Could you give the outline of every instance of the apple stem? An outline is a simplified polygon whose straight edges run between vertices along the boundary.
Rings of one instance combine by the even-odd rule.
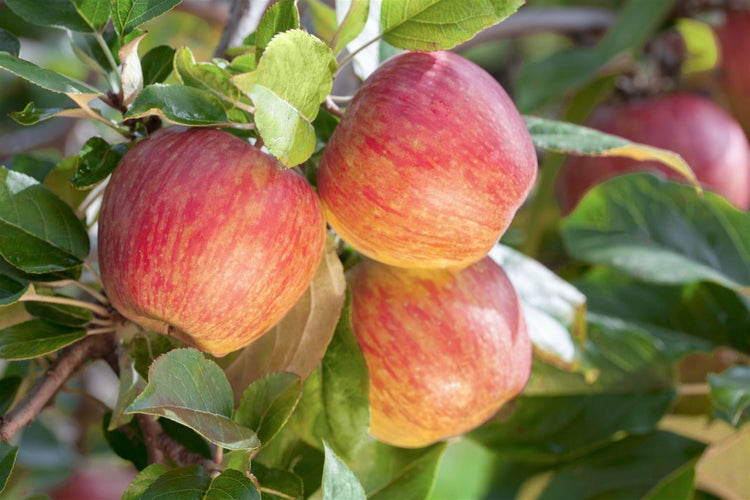
[[[75,286],[87,293],[95,299],[100,303],[105,305],[109,305],[109,300],[102,294],[98,292],[92,288],[79,281],[75,280],[60,280],[60,281],[45,283],[46,286],[56,287]]]
[[[19,299],[19,301],[40,302],[73,306],[87,309],[102,317],[107,318],[111,316],[110,311],[103,306],[80,300],[67,297],[50,296],[37,294],[32,291],[31,293],[27,293]]]
[[[261,150],[264,145],[264,141],[262,137],[262,136],[259,135],[255,141],[253,145],[257,148]]]
[[[369,41],[355,50],[349,54],[339,63],[338,68],[334,77],[335,78],[344,67],[350,62],[362,51],[366,48],[375,43],[379,41],[382,37],[382,35],[378,35],[378,36]]]
[[[57,358],[45,372],[43,376],[27,396],[16,405],[13,409],[0,419],[0,441],[9,442],[18,431],[33,421],[36,416],[45,408],[71,376],[89,360],[94,359],[106,358],[116,347],[113,335],[98,335],[86,337],[62,350]]]
[[[338,105],[333,101],[332,96],[328,96],[325,101],[323,105],[324,109],[325,109],[330,113],[335,116],[339,118],[343,117],[344,113]]]

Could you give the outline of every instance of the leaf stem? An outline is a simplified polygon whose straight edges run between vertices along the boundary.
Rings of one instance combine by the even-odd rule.
[[[88,294],[95,299],[100,303],[105,305],[109,305],[109,300],[102,294],[92,288],[77,280],[68,279],[54,282],[43,283],[45,286],[58,287],[75,286]]]
[[[116,328],[113,326],[107,326],[109,327],[95,328],[91,328],[87,330],[87,335],[94,335],[113,334],[116,332]]]
[[[95,32],[93,35],[101,48],[112,70],[112,76],[110,78],[110,85],[113,87],[112,90],[119,93],[121,85],[118,66],[113,56],[109,47],[100,32]]]
[[[36,294],[36,293],[32,291],[24,295],[18,300],[22,302],[26,301],[33,302],[41,302],[66,305],[87,309],[102,317],[106,318],[111,316],[110,311],[106,308],[100,305],[85,301],[71,298]]]
[[[329,95],[324,102],[323,106],[328,112],[337,117],[341,119],[344,115],[344,113],[341,109],[333,100]]]
[[[378,42],[382,37],[382,35],[378,35],[378,36],[367,42],[345,57],[339,64],[336,72],[334,78],[338,75],[341,70],[350,62],[362,51],[366,48],[374,43]]]

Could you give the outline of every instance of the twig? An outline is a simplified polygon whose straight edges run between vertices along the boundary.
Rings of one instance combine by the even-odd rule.
[[[102,335],[88,336],[76,343],[62,350],[42,378],[31,391],[15,408],[0,419],[0,441],[9,442],[20,429],[32,422],[37,415],[44,409],[66,382],[75,373],[88,361],[107,357],[116,347],[114,335]]]
[[[583,7],[546,8],[527,8],[521,9],[504,21],[481,32],[472,39],[460,45],[456,50],[460,52],[474,46],[488,41],[505,39],[542,33],[553,33],[568,34],[604,30],[610,27],[616,19],[616,12],[607,9]]]
[[[217,464],[197,453],[190,451],[183,445],[167,435],[154,417],[146,414],[136,414],[136,418],[141,428],[147,450],[148,463],[161,463],[166,464],[170,461],[179,466],[191,465],[195,464],[200,465],[209,470],[214,470]]]
[[[224,57],[228,48],[240,45],[248,35],[255,31],[264,12],[276,0],[235,0],[232,6],[227,23],[224,28],[221,38],[214,52],[214,57]]]

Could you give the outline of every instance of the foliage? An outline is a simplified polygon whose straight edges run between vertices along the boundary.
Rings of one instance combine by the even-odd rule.
[[[0,15],[0,106],[14,120],[0,121],[0,135],[15,136],[31,125],[48,134],[53,123],[85,123],[87,135],[67,157],[60,147],[0,155],[0,408],[0,491],[21,496],[51,490],[75,465],[67,458],[50,467],[38,449],[69,458],[85,448],[139,469],[122,498],[154,498],[179,492],[199,498],[436,498],[476,479],[481,495],[583,498],[606,497],[690,498],[714,483],[702,475],[697,461],[715,444],[678,429],[665,430],[688,406],[697,419],[719,418],[735,436],[747,432],[750,399],[750,213],[736,209],[718,194],[702,191],[689,165],[676,153],[615,137],[578,125],[599,101],[620,91],[615,81],[661,70],[655,48],[678,29],[690,51],[670,85],[690,87],[713,77],[714,67],[706,68],[708,13],[688,11],[679,0],[629,0],[605,2],[611,16],[601,34],[594,27],[577,37],[596,41],[583,47],[564,35],[503,32],[520,15],[550,19],[549,1],[384,0],[285,0],[273,3],[242,42],[210,55],[226,22],[210,24],[211,43],[196,38],[190,7],[177,0],[6,0]],[[499,74],[522,112],[540,158],[538,185],[490,256],[505,268],[520,296],[534,346],[535,360],[527,388],[488,422],[461,438],[420,449],[398,449],[368,436],[368,370],[351,327],[345,273],[360,256],[330,232],[324,258],[305,295],[282,321],[249,347],[216,360],[172,338],[147,332],[113,312],[98,277],[96,227],[99,203],[108,178],[131,147],[161,126],[220,127],[270,152],[285,167],[303,171],[313,185],[320,155],[345,108],[348,94],[387,57],[401,50],[455,50],[491,70],[498,56],[507,66]],[[564,154],[625,157],[660,161],[684,176],[685,184],[646,173],[616,177],[591,190],[571,214],[561,218],[554,198],[554,179]],[[63,33],[75,54],[60,63],[24,55],[26,45],[57,46]],[[76,448],[56,430],[72,423],[81,426],[81,439],[90,443]],[[458,461],[463,445],[483,450]],[[712,360],[710,375],[689,362]],[[50,386],[50,379],[63,377],[70,391]],[[41,411],[54,396],[56,411]],[[71,420],[87,411],[96,419]]]

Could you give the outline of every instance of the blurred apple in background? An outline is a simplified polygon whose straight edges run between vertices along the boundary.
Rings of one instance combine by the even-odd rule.
[[[699,182],[706,188],[721,194],[737,207],[744,210],[750,208],[750,152],[747,139],[737,121],[709,99],[688,92],[602,106],[593,112],[586,124],[590,127],[640,143],[673,151],[681,155],[692,168]],[[657,162],[645,162],[619,157],[596,157],[570,156],[560,171],[557,180],[557,194],[563,214],[570,212],[591,187],[614,176],[640,170],[658,171],[672,179],[684,179],[680,174]]]

